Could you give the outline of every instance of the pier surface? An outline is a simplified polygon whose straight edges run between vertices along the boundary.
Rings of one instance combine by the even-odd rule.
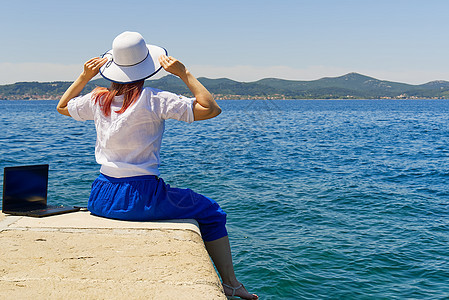
[[[226,299],[219,280],[205,248],[197,225],[194,220],[176,220],[156,222],[130,222],[107,219],[94,216],[87,212],[82,211],[60,215],[40,218],[13,216],[0,214],[0,299],[209,299]]]

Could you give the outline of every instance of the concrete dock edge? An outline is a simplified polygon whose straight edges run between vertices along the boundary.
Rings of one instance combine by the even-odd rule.
[[[194,220],[173,220],[158,222],[131,222],[105,219],[81,211],[73,213],[41,218],[0,215],[0,299],[209,299],[226,299],[220,281],[204,246],[197,224]]]

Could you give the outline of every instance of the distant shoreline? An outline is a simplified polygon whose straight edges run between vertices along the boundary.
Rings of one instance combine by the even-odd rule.
[[[409,99],[449,99],[449,81],[433,81],[425,84],[415,85],[381,80],[355,73],[350,73],[339,77],[327,78],[310,81],[297,81],[268,78],[253,82],[239,82],[225,78],[217,79],[199,78],[200,82],[212,93],[217,100],[285,100],[304,99],[343,100],[358,99],[362,100],[375,99],[384,100]],[[0,99],[13,100],[58,100],[71,84],[71,82],[20,82],[8,85],[0,85]],[[183,82],[177,77],[169,75],[156,80],[146,80],[144,85],[186,96],[191,96],[190,92]],[[88,83],[82,93],[86,94],[99,86],[108,87],[110,82],[101,78]]]

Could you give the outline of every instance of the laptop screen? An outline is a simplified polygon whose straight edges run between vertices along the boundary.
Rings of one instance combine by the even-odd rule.
[[[3,198],[3,211],[13,210],[46,208],[47,202],[47,196],[48,176],[49,164],[45,165],[22,166],[16,167],[4,167]]]

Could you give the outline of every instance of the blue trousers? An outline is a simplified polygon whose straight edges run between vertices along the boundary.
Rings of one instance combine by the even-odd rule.
[[[212,241],[218,239],[227,235],[226,225],[226,214],[214,200],[200,194],[196,193],[189,189],[172,188],[160,178],[151,175],[122,178],[114,178],[101,174],[93,183],[88,205],[89,211],[95,215],[109,218],[132,221],[142,221],[176,219],[194,219],[198,222],[202,236],[204,241]]]

